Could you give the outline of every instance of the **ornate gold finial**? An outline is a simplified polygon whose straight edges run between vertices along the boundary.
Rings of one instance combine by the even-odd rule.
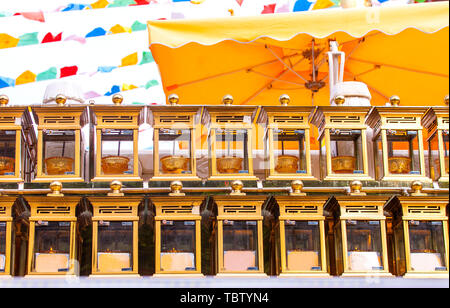
[[[279,98],[279,100],[282,106],[288,106],[290,102],[290,97],[286,94],[282,94]]]
[[[169,193],[169,196],[185,196],[185,193],[182,193],[181,191],[183,187],[183,185],[181,181],[174,181],[170,183],[171,193]]]
[[[339,95],[335,97],[334,100],[335,104],[338,106],[342,106],[345,102],[345,97],[341,95]]]
[[[173,94],[169,95],[168,99],[169,103],[172,106],[174,106],[178,105],[179,102],[179,98],[177,94]]]
[[[304,186],[302,181],[300,180],[295,180],[291,182],[292,193],[291,191],[290,196],[306,196],[306,193],[302,192],[302,190]]]
[[[61,193],[62,189],[62,183],[58,181],[54,181],[49,185],[51,192],[52,193],[47,194],[47,196],[52,197],[62,197],[65,195]]]
[[[362,186],[363,186],[361,182],[359,180],[355,180],[350,183],[350,195],[355,196],[365,196],[366,194],[365,192],[361,192]]]
[[[400,104],[400,97],[396,95],[392,95],[394,96],[391,96],[389,100],[391,105],[391,106],[398,107]]]
[[[231,185],[232,189],[232,193],[231,191],[230,195],[239,196],[245,196],[246,194],[242,192],[242,189],[244,186],[243,182],[239,180],[235,180],[237,181],[233,181]]]
[[[449,106],[449,95],[447,94],[444,99],[444,102],[446,106]]]
[[[222,99],[222,103],[226,106],[230,106],[232,105],[234,100],[232,96],[230,95],[225,95]]]
[[[123,101],[123,97],[122,95],[117,93],[112,96],[112,100],[114,104],[114,105],[118,106],[116,105],[121,105]]]
[[[411,185],[411,188],[413,192],[412,191],[411,196],[427,196],[427,194],[426,193],[422,193],[422,190],[423,186],[422,182],[418,181],[413,181]]]
[[[0,94],[0,107],[5,107],[9,102],[9,97],[6,95],[2,94],[1,96]]]
[[[67,101],[67,97],[61,94],[58,94],[55,98],[55,102],[56,102],[58,106],[63,106],[65,105]]]
[[[111,196],[124,196],[124,194],[121,190],[123,185],[121,181],[117,180],[115,180],[111,182],[110,185],[111,192],[110,192],[106,195]]]

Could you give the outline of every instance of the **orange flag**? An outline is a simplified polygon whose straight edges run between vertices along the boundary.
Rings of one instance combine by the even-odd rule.
[[[28,70],[24,72],[19,76],[17,77],[16,82],[15,84],[17,85],[24,84],[28,83],[33,82],[36,80],[36,74]]]
[[[137,52],[134,53],[129,55],[123,58],[122,61],[121,67],[132,65],[136,65],[138,62],[138,56]]]
[[[16,47],[18,43],[20,40],[9,35],[4,33],[0,33],[0,49],[5,48]]]

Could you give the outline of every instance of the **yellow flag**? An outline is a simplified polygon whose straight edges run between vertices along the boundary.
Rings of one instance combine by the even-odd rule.
[[[15,84],[17,85],[24,84],[28,83],[33,82],[36,80],[36,74],[28,70],[24,72],[19,76],[17,78]]]
[[[125,84],[125,82],[122,86],[122,91],[132,90],[133,89],[138,88],[137,86],[130,84]]]
[[[328,8],[333,6],[335,4],[330,0],[317,0],[314,5],[312,9],[313,10],[323,9]]]
[[[130,33],[132,32],[131,28],[120,26],[122,25],[117,24],[110,29],[111,33],[115,34],[120,33],[128,32]]]
[[[97,2],[91,4],[91,7],[94,9],[105,8],[109,3],[108,1],[104,0],[100,0],[96,1]]]
[[[0,33],[0,49],[5,48],[16,47],[19,41],[20,40],[9,35],[4,33]]]
[[[136,65],[138,62],[138,56],[137,52],[132,54],[131,54],[123,58],[122,61],[121,67],[132,65]]]

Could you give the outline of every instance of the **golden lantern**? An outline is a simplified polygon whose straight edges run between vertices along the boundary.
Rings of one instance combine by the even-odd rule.
[[[320,158],[319,162],[321,177],[325,180],[373,180],[369,173],[366,127],[364,123],[367,114],[371,108],[366,106],[320,106],[310,121],[319,129]]]
[[[171,105],[159,106],[150,106],[149,109],[152,114],[152,125],[154,129],[154,142],[153,157],[154,175],[150,181],[171,181],[175,179],[179,179],[185,181],[199,181],[200,179],[197,175],[197,147],[200,143],[200,125],[201,107],[176,105],[178,101],[175,97],[170,97]]]
[[[420,120],[428,108],[426,107],[401,107],[395,98],[390,106],[385,106],[375,107],[371,112],[367,119],[366,123],[374,130],[372,139],[374,146],[375,168],[376,179],[385,181],[404,181],[419,180],[423,182],[431,182],[431,179],[426,176],[424,152],[423,131],[423,127]]]
[[[313,196],[276,196],[266,209],[272,213],[276,218],[274,227],[275,235],[275,240],[271,248],[276,270],[274,274],[284,277],[329,277],[328,270],[327,259],[325,225],[325,217],[323,213],[323,207],[329,197]]]
[[[109,277],[113,275],[128,277],[139,277],[138,270],[138,224],[139,220],[138,209],[143,197],[131,196],[108,196],[106,197],[88,197],[93,209],[92,222],[93,226],[92,239],[92,272],[90,277]]]
[[[76,269],[76,265],[79,260],[79,238],[77,225],[76,208],[80,201],[81,197],[65,197],[58,193],[59,197],[31,196],[27,196],[26,200],[30,206],[29,229],[28,254],[27,265],[27,277],[38,277],[42,276],[63,277],[70,275],[77,275]]]
[[[232,97],[225,97],[223,106],[207,106],[205,109],[210,120],[207,124],[209,129],[208,144],[209,142],[210,172],[209,180],[258,180],[254,174],[253,163],[254,160],[253,153],[255,149],[255,138],[256,124],[254,123],[257,107],[245,106],[231,106]]]
[[[217,214],[214,231],[215,253],[215,268],[214,272],[219,276],[232,276],[241,275],[251,277],[265,277],[263,253],[263,224],[262,207],[267,198],[264,196],[253,196],[230,195],[226,196],[215,196],[214,199],[217,210]]]
[[[13,226],[12,208],[17,198],[15,197],[0,196],[0,280],[3,278],[7,278],[11,277],[14,273],[14,268],[12,268],[12,258],[14,246],[13,233],[14,224]]]
[[[330,251],[333,250],[330,267],[335,268],[335,275],[342,276],[392,276],[389,272],[388,261],[387,238],[386,218],[383,211],[383,207],[387,201],[387,197],[377,196],[371,196],[352,195],[335,197],[329,200],[324,209],[331,214],[332,218],[331,222],[332,228],[329,224],[326,229],[332,231],[334,242],[334,247],[330,247]]]
[[[392,254],[395,274],[407,278],[442,278],[449,279],[449,241],[448,218],[446,214],[446,208],[448,205],[448,197],[426,196],[422,194],[417,196],[402,196],[394,198],[385,206],[385,210],[392,215],[393,223],[393,232],[394,242]]]
[[[310,136],[310,130],[309,119],[315,107],[310,107],[288,106],[286,101],[287,99],[284,95],[280,100],[283,107],[264,107],[260,113],[258,121],[266,127],[266,131],[264,143],[265,147],[266,175],[266,180],[291,180],[295,178],[306,180],[314,180],[311,169]]]
[[[429,176],[435,181],[449,183],[449,150],[450,152],[449,143],[449,107],[431,107],[422,119],[422,123],[424,127],[428,132],[428,136],[427,140],[428,146],[428,166]]]
[[[155,277],[185,276],[188,277],[202,277],[201,268],[201,207],[204,201],[204,197],[180,196],[178,197],[172,196],[166,197],[155,197],[150,199],[155,209],[155,261]]]
[[[50,182],[54,181],[67,182],[80,182],[84,181],[84,168],[81,167],[85,165],[84,156],[84,147],[90,142],[82,137],[81,130],[87,123],[87,108],[83,106],[73,106],[65,105],[65,97],[59,94],[55,99],[59,106],[41,106],[32,108],[33,114],[38,125],[36,171],[36,175],[32,182]]]
[[[123,98],[118,95],[112,97],[114,105],[97,105],[91,106],[95,123],[96,147],[91,147],[95,156],[95,177],[91,180],[94,182],[106,182],[115,180],[128,181],[143,181],[139,174],[138,144],[139,126],[144,123],[143,110],[143,106],[127,106],[121,105]]]

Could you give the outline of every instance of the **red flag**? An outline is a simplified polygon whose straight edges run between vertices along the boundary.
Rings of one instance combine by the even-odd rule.
[[[236,0],[236,2],[240,5],[238,6],[242,6],[242,4],[244,0]]]
[[[134,4],[129,5],[131,6],[146,5],[148,5],[150,2],[150,0],[135,0],[136,3]]]
[[[275,10],[276,4],[271,4],[267,5],[264,5],[264,8],[262,12],[260,13],[263,14],[270,14],[275,12]]]
[[[45,20],[44,15],[42,11],[38,11],[40,12],[22,12],[14,14],[14,16],[18,15],[22,15],[23,17],[28,19],[37,21],[41,22],[45,22]]]
[[[78,71],[78,67],[76,66],[72,66],[68,67],[64,67],[60,69],[60,78],[69,76],[76,75],[77,71]]]
[[[61,41],[62,37],[62,32],[55,36],[51,35],[53,34],[49,32],[44,37],[41,43],[47,43],[52,42]]]

